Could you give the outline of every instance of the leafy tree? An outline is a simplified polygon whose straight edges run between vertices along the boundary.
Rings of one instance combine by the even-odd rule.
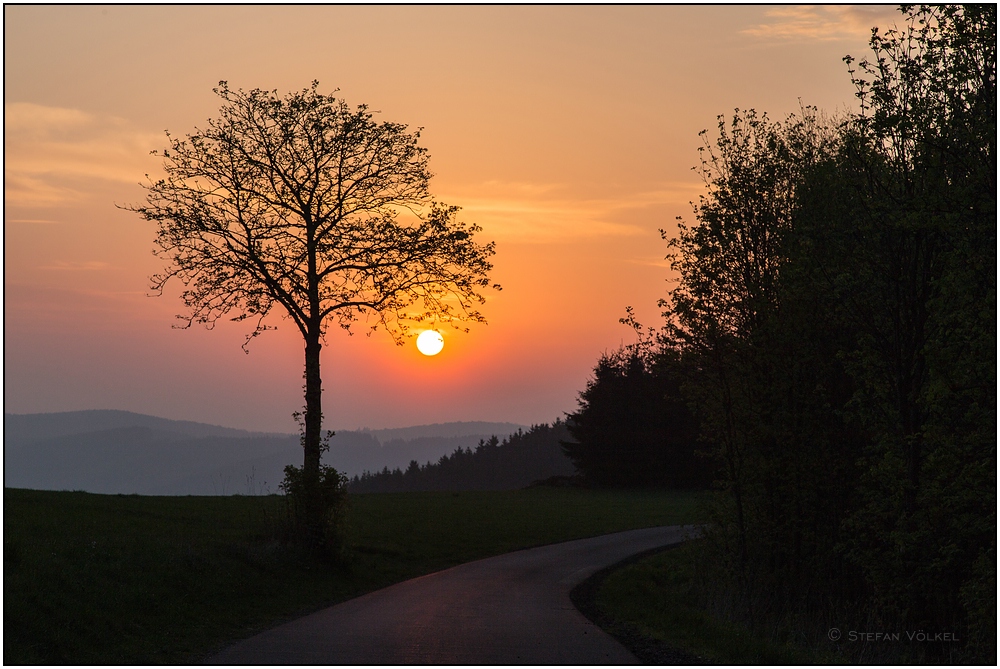
[[[996,5],[904,7],[904,27],[871,34],[872,57],[850,71],[863,109],[849,128],[843,165],[859,197],[847,223],[841,218],[829,221],[839,249],[827,272],[847,312],[857,326],[858,338],[850,360],[860,386],[853,412],[871,433],[860,506],[852,517],[851,554],[866,575],[881,610],[919,625],[958,626],[965,622],[980,651],[995,658],[996,449]]]
[[[718,136],[713,143],[706,138],[699,170],[708,191],[695,205],[695,225],[680,224],[678,238],[670,240],[670,261],[682,279],[667,301],[665,340],[688,357],[699,372],[686,386],[688,399],[696,405],[705,440],[713,446],[724,471],[723,482],[731,500],[731,524],[738,566],[745,592],[755,555],[770,555],[794,564],[797,571],[805,572],[806,555],[784,555],[775,547],[803,544],[795,538],[810,531],[822,514],[806,501],[830,499],[814,495],[817,482],[812,472],[830,470],[823,439],[809,433],[809,426],[828,426],[829,418],[815,413],[825,402],[813,354],[802,345],[823,342],[824,336],[801,330],[822,321],[802,319],[789,331],[793,310],[785,289],[792,266],[790,243],[800,190],[809,172],[835,150],[836,136],[815,109],[807,108],[779,123],[753,111],[736,112],[730,121],[718,117]],[[799,308],[814,304],[810,299],[797,299]],[[806,452],[815,457],[807,465]]]
[[[166,177],[147,183],[147,204],[127,208],[157,223],[156,254],[168,262],[167,270],[151,279],[157,292],[175,278],[183,285],[184,328],[198,322],[210,328],[221,318],[252,319],[256,325],[247,342],[267,329],[263,319],[277,303],[299,330],[305,342],[304,460],[301,485],[311,542],[320,541],[323,512],[320,459],[326,445],[322,437],[320,351],[331,321],[348,330],[362,317],[373,328],[384,327],[400,344],[410,322],[455,323],[485,321],[475,306],[482,303],[495,246],[473,241],[480,228],[457,221],[457,209],[434,202],[429,193],[428,154],[405,125],[377,120],[364,104],[352,110],[344,101],[318,92],[318,81],[309,88],[280,97],[276,91],[233,91],[222,81],[214,91],[223,101],[218,117],[182,140],[169,136],[170,146],[161,153]]]
[[[873,60],[849,63],[862,110],[834,127],[810,111],[776,124],[751,112],[735,115],[731,124],[720,122],[718,141],[706,147],[701,168],[709,191],[695,206],[696,225],[682,227],[671,256],[682,280],[671,296],[664,342],[679,348],[697,371],[684,386],[701,419],[703,434],[723,459],[727,499],[714,540],[723,562],[737,579],[745,618],[753,624],[769,613],[857,616],[859,624],[959,630],[967,642],[961,649],[926,646],[912,656],[995,661],[996,581],[996,7],[970,6],[904,7],[905,27],[872,34]]]

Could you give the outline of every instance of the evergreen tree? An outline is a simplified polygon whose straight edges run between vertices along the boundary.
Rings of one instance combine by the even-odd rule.
[[[657,356],[633,346],[602,356],[594,371],[594,376],[579,397],[579,410],[568,416],[567,424],[573,440],[564,442],[563,448],[588,483],[600,486],[636,486],[707,487],[711,482],[710,464],[697,456],[698,424],[682,397],[677,358],[664,351]]]

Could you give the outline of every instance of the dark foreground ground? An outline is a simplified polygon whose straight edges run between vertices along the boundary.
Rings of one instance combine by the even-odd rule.
[[[320,609],[414,577],[515,550],[637,528],[698,523],[697,495],[656,491],[596,491],[540,488],[506,492],[412,493],[353,496],[348,531],[348,554],[344,565],[326,565],[277,541],[284,501],[277,497],[146,497],[4,489],[4,664],[177,664],[198,662],[232,643]]]

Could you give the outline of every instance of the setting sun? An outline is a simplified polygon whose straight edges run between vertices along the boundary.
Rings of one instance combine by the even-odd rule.
[[[416,344],[419,351],[426,356],[432,356],[436,355],[443,349],[444,343],[442,335],[438,332],[433,330],[429,330],[421,333],[417,338]]]

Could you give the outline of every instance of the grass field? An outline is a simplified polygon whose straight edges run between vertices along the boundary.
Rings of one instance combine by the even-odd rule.
[[[330,567],[276,542],[274,529],[284,501],[277,497],[147,497],[4,489],[4,664],[144,664],[196,662],[230,642],[302,614],[395,582],[472,560],[532,546],[648,526],[698,522],[697,500],[694,494],[653,491],[595,491],[539,488],[504,492],[412,493],[351,496],[348,559],[344,566]]]
[[[696,580],[693,576],[693,561],[700,557],[696,544],[688,544],[675,549],[658,553],[611,572],[597,587],[593,602],[599,612],[612,621],[609,631],[656,640],[708,664],[735,665],[803,665],[841,663],[843,659],[812,647],[774,643],[763,638],[759,631],[754,633],[741,626],[724,621],[712,615],[702,607],[696,592]]]

